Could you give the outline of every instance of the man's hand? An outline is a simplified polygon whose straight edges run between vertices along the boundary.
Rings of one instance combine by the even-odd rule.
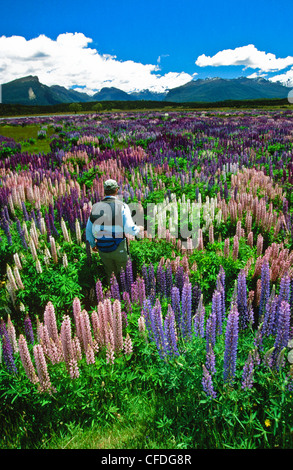
[[[139,230],[139,233],[136,235],[139,236],[143,237],[144,233],[144,227],[142,226],[138,226]]]
[[[95,245],[92,249],[92,251],[97,252],[98,252],[98,249]]]

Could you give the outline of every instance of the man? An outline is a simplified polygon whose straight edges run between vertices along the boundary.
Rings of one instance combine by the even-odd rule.
[[[122,268],[125,269],[129,257],[126,239],[125,235],[128,234],[136,236],[143,233],[144,227],[135,225],[130,212],[128,205],[120,201],[117,197],[119,189],[118,183],[112,179],[108,179],[104,184],[105,199],[93,205],[91,213],[86,225],[86,238],[90,244],[94,251],[98,251],[106,273],[108,284],[113,272],[117,278]]]

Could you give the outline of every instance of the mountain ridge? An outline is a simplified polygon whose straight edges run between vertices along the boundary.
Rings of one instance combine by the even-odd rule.
[[[255,78],[240,77],[231,79],[217,77],[193,80],[181,86],[166,91],[162,93],[153,92],[149,90],[144,90],[137,92],[128,93],[115,87],[104,87],[99,91],[93,95],[71,89],[58,85],[48,86],[41,83],[37,76],[30,75],[12,81],[2,85],[2,104],[9,104],[40,105],[52,105],[62,103],[68,103],[102,101],[138,101],[142,100],[149,101],[180,102],[213,102],[229,100],[238,100],[282,98],[287,98],[290,88],[278,82],[272,82],[261,77]]]

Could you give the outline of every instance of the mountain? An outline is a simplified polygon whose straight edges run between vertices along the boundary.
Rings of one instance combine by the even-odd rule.
[[[278,83],[274,83],[263,78],[252,78],[240,77],[235,79],[211,78],[193,80],[182,86],[171,89],[167,94],[164,101],[175,102],[213,102],[229,100],[247,100],[260,99],[283,98],[287,98],[290,88]]]
[[[19,104],[32,105],[36,104],[41,105],[51,105],[59,103],[48,86],[44,85],[40,83],[38,77],[34,76],[28,76],[18,79],[14,80],[8,83],[2,85],[2,103]]]
[[[52,105],[60,103],[66,103],[92,101],[91,99],[87,94],[78,92],[71,89],[69,90],[64,87],[56,85],[50,87],[40,83],[38,77],[34,76],[27,76],[2,85],[2,103],[7,104],[40,105]]]
[[[138,101],[142,100],[149,101],[179,102],[215,102],[229,100],[251,100],[256,99],[287,98],[291,88],[285,86],[280,83],[274,83],[268,80],[261,78],[250,78],[242,77],[234,79],[213,78],[193,80],[182,86],[174,88],[164,93],[155,93],[148,90],[144,90],[139,92],[127,93],[115,87],[105,87],[92,96],[59,85],[49,86],[40,83],[38,77],[34,76],[27,76],[2,85],[2,103],[7,104],[38,105],[51,105],[63,103],[105,101]]]
[[[157,92],[153,92],[149,90],[141,90],[143,91],[136,92],[132,92],[130,95],[136,100],[155,101],[163,101],[167,94],[167,92],[161,92],[163,93]]]
[[[59,100],[58,102],[66,103],[79,102],[86,102],[93,101],[91,97],[85,93],[78,92],[73,89],[66,89],[65,87],[57,85],[54,85],[50,87],[50,89],[54,94],[55,98]]]
[[[93,101],[129,101],[134,99],[131,95],[117,88],[113,87],[105,87],[91,97],[92,102]]]

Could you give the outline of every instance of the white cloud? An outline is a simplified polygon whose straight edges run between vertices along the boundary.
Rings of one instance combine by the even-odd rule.
[[[111,86],[119,88],[127,92],[149,89],[153,91],[161,92],[174,87],[184,85],[194,77],[184,72],[177,73],[173,71],[163,75],[159,74],[160,69],[158,64],[143,64],[129,60],[125,61],[118,60],[116,56],[99,53],[96,49],[89,47],[93,40],[82,33],[65,33],[59,35],[55,41],[44,35],[28,40],[20,36],[0,37],[0,60],[1,82],[6,83],[12,80],[29,75],[37,75],[41,83],[49,86],[57,84],[69,88],[74,86],[85,87],[84,91],[92,94],[105,86]]]
[[[233,49],[228,49],[220,51],[211,57],[203,54],[198,57],[195,63],[200,67],[211,66],[237,66],[241,65],[248,68],[258,69],[263,72],[275,72],[286,68],[293,65],[293,56],[288,56],[285,58],[276,58],[275,54],[260,51],[252,44],[240,47]]]
[[[291,87],[293,87],[293,66],[291,69],[286,72],[282,74],[275,75],[275,76],[270,78],[270,81],[275,82],[280,82],[286,86]]]

